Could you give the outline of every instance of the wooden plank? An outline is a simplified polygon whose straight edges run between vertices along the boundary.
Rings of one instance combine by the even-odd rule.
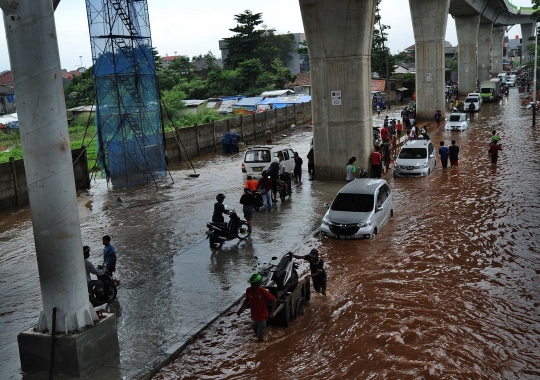
[[[21,202],[20,198],[18,182],[17,177],[17,172],[15,166],[15,161],[13,157],[10,157],[9,160],[10,163],[12,168],[13,178],[14,185],[17,205],[19,207],[21,206]]]

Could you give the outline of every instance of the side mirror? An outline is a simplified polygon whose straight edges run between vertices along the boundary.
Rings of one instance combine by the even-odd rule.
[[[377,210],[375,211],[380,212],[384,210],[383,206],[380,206],[375,209]]]
[[[329,208],[330,204],[329,206],[329,203],[324,203],[324,206],[327,208]]]

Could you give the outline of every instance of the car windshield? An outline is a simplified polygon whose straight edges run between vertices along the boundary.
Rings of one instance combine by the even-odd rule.
[[[461,115],[451,115],[450,117],[450,121],[452,122],[456,122],[461,120]]]
[[[257,163],[266,162],[264,163],[270,162],[270,152],[267,150],[251,150],[246,152],[244,161],[247,163]]]
[[[373,210],[374,202],[374,196],[371,194],[361,194],[339,193],[334,200],[331,206],[331,210],[335,211],[358,212],[369,212]]]
[[[476,98],[468,97],[470,98],[466,98],[465,102],[477,102],[477,98]]]
[[[489,95],[492,91],[492,89],[490,88],[482,88],[481,91],[481,93],[489,93]]]
[[[398,159],[399,158],[404,159],[406,159],[427,158],[427,149],[423,148],[404,148],[400,151]]]

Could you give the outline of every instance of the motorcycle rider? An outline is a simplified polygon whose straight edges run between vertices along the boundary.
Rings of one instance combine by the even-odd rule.
[[[219,193],[216,197],[217,202],[214,205],[214,212],[212,218],[212,222],[215,223],[225,223],[223,216],[223,214],[230,215],[230,211],[226,210],[224,205],[223,204],[224,198],[225,200],[225,195],[221,193]]]
[[[84,245],[83,248],[83,253],[85,264],[86,276],[87,280],[88,292],[91,293],[94,286],[98,290],[103,286],[103,282],[99,280],[92,280],[90,273],[95,275],[99,276],[103,274],[104,270],[99,270],[88,260],[90,256],[90,250],[89,246]]]
[[[320,293],[324,296],[326,296],[326,291],[327,277],[326,273],[324,269],[324,264],[323,260],[319,258],[318,251],[317,249],[312,249],[308,255],[301,256],[292,254],[295,259],[303,259],[309,262],[311,275],[306,276],[306,279],[311,278],[313,282],[313,286],[315,291]]]
[[[252,285],[246,289],[246,296],[240,308],[236,313],[238,317],[249,305],[251,310],[252,328],[260,342],[264,341],[264,337],[266,329],[266,320],[273,318],[273,314],[276,308],[276,298],[267,290],[260,286],[262,282],[262,276],[259,274],[254,274],[250,276],[248,282]],[[269,313],[266,306],[267,300],[272,302],[271,312]]]

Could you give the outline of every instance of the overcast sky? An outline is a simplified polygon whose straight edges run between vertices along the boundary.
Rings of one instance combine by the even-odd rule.
[[[211,51],[219,58],[218,40],[233,35],[228,29],[235,26],[234,15],[250,9],[253,13],[262,13],[265,24],[281,33],[290,32],[294,33],[303,32],[303,28],[298,0],[275,0],[271,1],[235,0],[226,1],[220,0],[148,0],[153,46],[157,48],[161,55],[186,55],[190,57]],[[91,66],[91,53],[85,4],[85,0],[62,0],[56,12],[56,22],[62,67],[68,70],[74,70],[80,66],[82,57],[82,65],[86,67]],[[383,0],[381,4],[382,23],[392,26],[388,32],[390,50],[394,54],[413,44],[414,39],[410,16],[409,4],[408,0]],[[10,69],[5,34],[0,32],[0,71]],[[457,45],[457,40],[454,20],[449,16],[447,28],[446,38],[453,46]],[[530,6],[530,0],[511,0],[513,4],[520,6]],[[516,34],[521,35],[520,27],[513,27],[508,34],[512,39]]]

